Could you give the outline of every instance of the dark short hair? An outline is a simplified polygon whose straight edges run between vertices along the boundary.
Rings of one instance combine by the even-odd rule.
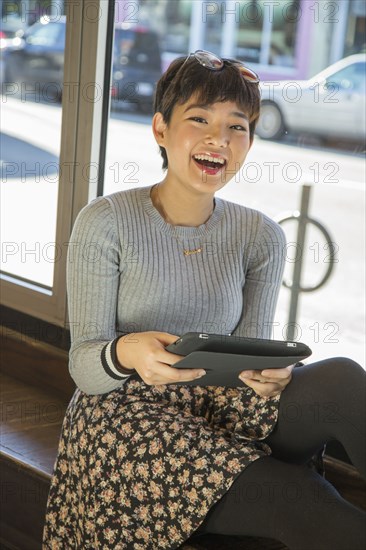
[[[236,60],[224,59],[225,63],[221,70],[215,71],[205,68],[193,57],[180,57],[174,60],[159,80],[156,87],[154,102],[154,113],[161,112],[164,120],[169,125],[174,107],[188,101],[193,95],[197,95],[197,101],[206,104],[217,102],[234,101],[245,111],[249,118],[250,139],[253,139],[255,128],[259,117],[260,105],[260,92],[258,84],[249,82],[244,79],[238,67],[235,63]],[[165,148],[160,146],[160,150],[163,160],[163,170],[169,166]]]

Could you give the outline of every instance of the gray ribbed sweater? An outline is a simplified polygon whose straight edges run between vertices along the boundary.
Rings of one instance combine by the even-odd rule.
[[[191,331],[269,338],[285,262],[285,236],[280,226],[262,213],[216,197],[216,206],[208,222],[198,227],[173,226],[166,223],[151,201],[150,186],[116,193],[96,199],[82,209],[75,222],[68,249],[67,282],[71,343],[69,362],[70,373],[78,387],[86,393],[99,394],[121,387],[126,379],[116,368],[115,345],[117,337],[124,333],[157,330],[179,335]],[[182,249],[194,249],[202,245],[202,253],[185,256]]]

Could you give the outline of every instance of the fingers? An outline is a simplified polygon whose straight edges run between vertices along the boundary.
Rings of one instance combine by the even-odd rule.
[[[137,372],[146,384],[153,385],[192,381],[202,375],[206,374],[204,370],[200,374],[200,369],[179,369],[170,366],[183,359],[181,356],[168,352],[164,347],[180,337],[169,333],[152,331],[137,333],[131,333],[119,339],[117,343],[117,357],[121,364],[128,368]]]
[[[139,373],[146,384],[150,385],[171,384],[190,381],[200,378],[207,373],[202,369],[178,369],[162,363],[156,363],[142,369],[141,368]]]
[[[183,356],[175,354],[171,352],[169,352],[164,349],[159,353],[159,357],[158,359],[161,363],[169,365],[174,365],[179,362],[185,358]]]
[[[184,357],[180,355],[167,351],[164,347],[170,344],[177,340],[180,337],[172,335],[168,333],[156,333],[156,339],[159,347],[153,347],[150,359],[152,363],[157,361],[165,365],[173,365],[181,361]]]
[[[156,338],[162,343],[164,347],[175,342],[175,341],[179,339],[179,336],[164,332],[156,332]]]
[[[138,334],[141,345],[139,349],[138,357],[136,357],[136,370],[146,384],[151,385],[157,385],[191,381],[207,373],[201,369],[180,369],[170,366],[182,360],[183,357],[167,351],[165,347],[178,339],[178,336],[163,332],[152,331]]]
[[[294,366],[290,364],[290,366],[284,368],[278,369],[266,369],[261,371],[257,370],[246,370],[241,373],[245,378],[249,378],[261,381],[262,382],[277,382],[281,383],[282,380],[288,380],[291,376],[292,371]]]
[[[284,368],[276,369],[265,369],[261,371],[261,375],[275,380],[279,379],[284,378],[284,379],[289,377],[294,367],[294,365],[290,365],[290,366]]]
[[[241,378],[245,384],[253,389],[259,396],[264,397],[274,397],[282,392],[284,388],[275,383],[269,383],[271,382],[264,383],[251,379],[247,379]]]
[[[246,385],[250,387],[259,395],[263,397],[272,397],[281,393],[289,383],[291,381],[293,365],[282,369],[268,369],[261,371],[242,371],[239,377]]]

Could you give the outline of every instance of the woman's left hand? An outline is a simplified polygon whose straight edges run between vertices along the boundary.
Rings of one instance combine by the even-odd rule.
[[[240,373],[239,377],[246,385],[250,387],[261,397],[273,397],[281,393],[289,383],[292,377],[292,371],[295,365],[291,365],[287,367],[279,369],[268,369],[260,371],[252,370],[245,370]]]

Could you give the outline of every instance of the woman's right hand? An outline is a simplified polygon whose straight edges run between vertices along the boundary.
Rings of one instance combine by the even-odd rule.
[[[131,370],[135,369],[147,385],[174,384],[174,383],[194,380],[206,374],[203,369],[178,369],[171,366],[183,359],[183,357],[164,350],[166,346],[176,341],[179,337],[166,332],[148,331],[127,334],[118,340],[116,349],[118,361],[126,368]]]

